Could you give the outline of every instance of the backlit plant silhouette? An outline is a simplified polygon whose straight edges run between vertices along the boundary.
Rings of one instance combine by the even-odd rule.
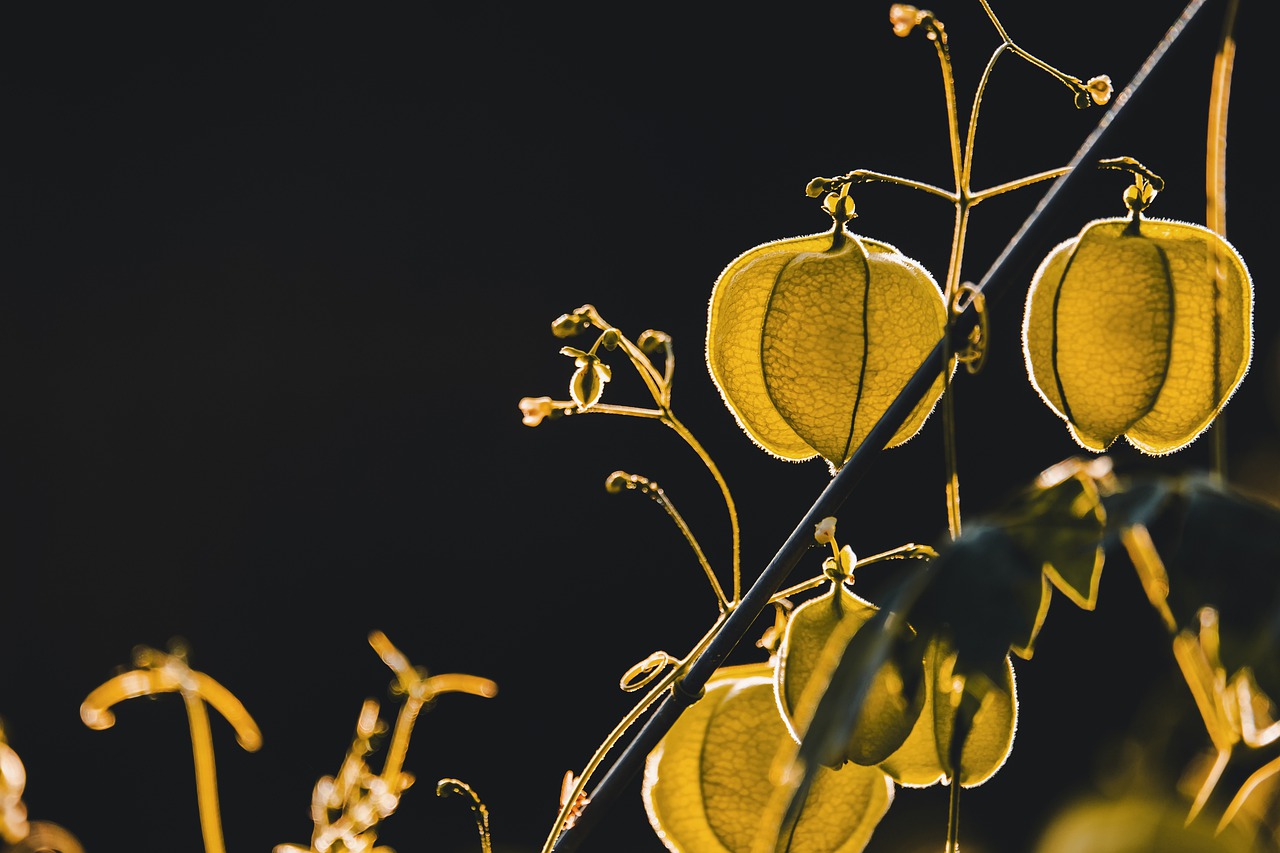
[[[590,341],[560,350],[575,361],[567,399],[525,398],[520,405],[526,425],[589,412],[650,418],[673,429],[702,459],[723,493],[734,539],[729,595],[668,495],[642,475],[616,471],[607,490],[638,490],[657,501],[684,533],[719,603],[719,617],[685,656],[656,653],[629,671],[623,689],[649,688],[572,781],[543,852],[575,849],[596,814],[644,758],[643,801],[654,831],[674,851],[856,851],[864,848],[901,787],[950,786],[945,848],[959,849],[959,793],[996,775],[1014,745],[1019,700],[1010,656],[1030,660],[1055,591],[1082,609],[1094,609],[1104,564],[1130,562],[1170,638],[1172,653],[1206,725],[1208,760],[1187,770],[1186,823],[1199,819],[1238,746],[1265,756],[1280,735],[1269,644],[1256,642],[1258,625],[1239,625],[1256,643],[1227,653],[1217,626],[1238,604],[1228,582],[1204,582],[1206,551],[1221,565],[1277,566],[1276,509],[1225,489],[1219,469],[1203,477],[1142,480],[1118,476],[1108,456],[1071,458],[1050,466],[1011,503],[962,526],[951,388],[958,367],[977,373],[987,359],[986,296],[1002,283],[994,273],[975,285],[961,273],[974,208],[983,201],[1095,167],[1128,175],[1120,216],[1095,219],[1044,258],[1026,290],[1022,335],[1028,378],[1083,450],[1102,455],[1121,437],[1146,455],[1169,455],[1189,445],[1219,417],[1252,361],[1253,284],[1246,266],[1220,228],[1149,217],[1164,178],[1132,157],[1096,157],[1106,119],[1071,163],[980,190],[970,185],[981,108],[988,78],[999,59],[1018,58],[1064,85],[1077,108],[1105,106],[1114,94],[1108,76],[1074,77],[1018,46],[985,0],[981,6],[1002,40],[988,62],[962,129],[945,25],[929,11],[895,3],[888,18],[896,36],[923,36],[936,52],[945,89],[954,187],[946,188],[866,169],[811,180],[804,189],[832,218],[830,230],[756,245],[727,264],[711,291],[706,343],[707,366],[732,416],[756,445],[782,460],[824,459],[833,481],[747,594],[741,594],[737,511],[720,470],[673,412],[674,345],[669,334],[650,330],[631,340],[588,303],[554,321],[554,335]],[[871,456],[911,440],[938,406],[943,420],[949,540],[936,547],[914,543],[862,560],[836,539],[836,510],[849,490],[842,482]],[[954,208],[950,260],[941,280],[889,243],[850,231],[858,187],[873,181],[939,198]],[[1214,818],[1219,844],[1274,844],[1273,794],[1280,758],[1270,758],[1233,789]],[[721,665],[751,620],[773,604],[778,623],[758,644],[767,654],[758,664]],[[613,353],[641,376],[653,406],[619,405],[607,396]],[[901,563],[887,597],[872,603],[851,590],[858,568],[884,559]],[[813,578],[780,590],[780,583],[814,543],[832,549]],[[1223,122],[1229,79],[1221,63],[1232,46],[1227,26],[1214,82],[1210,122]],[[624,734],[646,714],[652,715],[593,790],[589,787]],[[1208,210],[1214,220],[1225,189],[1219,174]],[[1240,535],[1221,535],[1228,517]]]
[[[628,336],[591,303],[564,312],[550,326],[571,364],[566,395],[522,398],[518,407],[528,427],[594,413],[640,418],[668,428],[693,451],[720,493],[729,524],[729,566],[715,566],[670,494],[646,474],[616,470],[604,482],[608,493],[637,493],[651,499],[679,530],[716,603],[716,615],[684,653],[654,652],[626,669],[619,688],[638,697],[580,766],[565,773],[542,853],[569,853],[582,845],[631,781],[640,778],[640,804],[660,844],[680,853],[855,853],[872,844],[879,824],[912,789],[946,787],[949,804],[936,821],[940,846],[960,850],[962,793],[995,778],[1017,746],[1021,707],[1015,665],[1030,667],[1054,599],[1093,611],[1105,566],[1134,571],[1203,726],[1204,749],[1178,780],[1180,820],[1207,850],[1280,850],[1280,672],[1275,621],[1255,597],[1275,587],[1280,558],[1280,509],[1226,487],[1220,433],[1210,433],[1252,365],[1254,293],[1249,268],[1225,236],[1223,158],[1235,5],[1228,4],[1209,105],[1210,190],[1204,225],[1158,217],[1167,165],[1098,153],[1110,121],[1186,23],[1180,19],[1134,80],[1117,93],[1108,75],[1069,75],[1013,40],[988,0],[978,1],[998,39],[963,119],[945,24],[928,10],[894,3],[884,32],[931,49],[942,75],[952,182],[946,187],[862,167],[797,186],[831,222],[825,230],[766,242],[734,255],[709,285],[705,340],[696,343],[729,415],[755,447],[782,461],[821,460],[831,479],[772,560],[744,584],[740,518],[727,476],[674,410],[677,341],[660,330]],[[376,630],[367,641],[393,674],[392,692],[403,701],[391,726],[372,698],[361,704],[351,742],[335,774],[318,779],[310,795],[311,840],[277,845],[274,853],[394,853],[377,838],[415,782],[405,760],[417,718],[446,692],[493,697],[497,684],[471,674],[430,675]],[[1082,451],[1068,459],[1045,459],[1040,474],[1005,502],[975,515],[962,513],[954,393],[958,381],[985,368],[990,350],[989,298],[1022,287],[1020,335],[1027,380]],[[1108,110],[1071,162],[980,189],[971,186],[981,111],[994,67],[1011,59],[1050,82],[1066,109]],[[227,718],[244,750],[256,751],[263,737],[250,713],[225,686],[190,666],[185,646],[138,649],[130,668],[88,692],[80,711],[90,729],[111,728],[115,704],[175,692],[183,701],[190,729],[199,819],[206,853],[224,853],[208,705]],[[861,557],[840,527],[839,510],[868,464],[916,437],[931,417],[941,422],[947,536]],[[954,212],[946,268],[933,272],[892,244],[854,229],[859,191],[872,182],[915,193]],[[24,765],[0,734],[0,853],[84,853],[74,835],[56,823],[27,820]],[[965,257],[978,204],[1038,187],[1043,202],[984,277],[968,277]],[[1107,453],[1121,441],[1152,458],[1174,455],[1202,437],[1214,443],[1214,468],[1188,476],[1126,476]],[[1078,219],[1078,233],[1045,254],[1029,281],[1010,281],[1007,271],[1049,212]],[[1063,212],[1051,205],[1078,174],[1099,169],[1118,177],[1114,199],[1095,210]],[[488,808],[467,782],[443,776],[435,794],[465,799],[476,823],[480,853],[492,853]],[[1087,848],[1101,827],[1086,813],[1054,827],[1067,840],[1047,851]],[[649,399],[616,401],[611,385],[618,370],[634,371]],[[872,565],[890,579],[873,596],[858,593],[858,574]],[[756,661],[728,664],[738,646],[759,649]],[[747,636],[762,614],[774,622],[760,637]],[[370,761],[388,739],[379,770]]]

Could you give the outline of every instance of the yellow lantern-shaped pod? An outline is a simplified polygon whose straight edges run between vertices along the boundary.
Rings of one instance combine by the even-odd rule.
[[[1120,436],[1145,454],[1164,455],[1184,448],[1203,432],[1226,404],[1249,368],[1252,352],[1252,282],[1244,261],[1232,246],[1215,231],[1190,223],[1136,216],[1092,221],[1075,237],[1058,245],[1040,264],[1029,288],[1023,325],[1023,350],[1031,382],[1049,407],[1068,424],[1072,436],[1083,448],[1102,453]]]
[[[768,242],[741,254],[725,268],[715,283],[709,307],[707,358],[711,375],[736,420],[754,442],[775,456],[797,462],[821,456],[836,470],[847,461],[944,334],[947,312],[942,292],[928,271],[891,245],[855,236],[839,225],[834,231]],[[943,391],[942,374],[887,444],[891,448],[918,433]]]
[[[777,829],[774,813],[781,802],[774,776],[783,771],[778,759],[791,751],[791,740],[775,703],[772,665],[762,663],[724,667],[707,681],[705,696],[682,713],[646,760],[642,791],[644,806],[651,825],[667,849],[676,853],[744,853],[775,848],[767,834]],[[893,800],[893,783],[880,769],[849,764],[839,770],[821,767],[808,794],[808,801],[790,836],[788,850],[794,853],[860,853]]]

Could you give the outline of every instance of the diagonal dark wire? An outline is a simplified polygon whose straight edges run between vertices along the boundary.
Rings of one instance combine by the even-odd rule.
[[[698,700],[707,680],[741,640],[812,543],[814,526],[823,518],[835,514],[849,496],[853,488],[931,386],[943,368],[947,340],[940,340],[847,462],[831,480],[725,622],[721,630],[639,730],[589,794],[590,802],[571,829],[563,831],[551,849],[556,853],[571,853],[579,847],[615,798],[634,779],[648,755],[687,706]],[[1072,182],[1080,165],[1090,159],[1113,122],[1207,0],[1191,0],[1070,161],[1066,172],[1055,181],[976,286],[991,298],[1011,277],[1012,267],[1023,260],[1022,256],[1039,244],[1036,239],[1045,227],[1045,211]],[[975,321],[971,300],[952,327],[954,340],[963,340]]]

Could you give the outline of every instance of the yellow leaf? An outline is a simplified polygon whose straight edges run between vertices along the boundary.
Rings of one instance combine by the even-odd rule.
[[[709,308],[707,350],[709,370],[728,407],[747,434],[767,452],[795,462],[821,456],[835,469],[850,457],[945,332],[946,310],[941,290],[928,271],[890,245],[858,237],[844,230],[767,242],[744,253],[730,263],[716,280]],[[897,446],[916,434],[934,408],[943,386],[941,376],[885,446]]]
[[[1190,223],[1138,217],[1097,220],[1086,225],[1079,235],[1058,245],[1039,265],[1028,293],[1023,326],[1023,350],[1032,384],[1051,409],[1068,423],[1072,436],[1084,448],[1102,453],[1121,435],[1136,448],[1153,456],[1175,452],[1193,441],[1217,416],[1247,372],[1252,355],[1252,282],[1243,260],[1228,242],[1212,230]]]
[[[773,775],[778,755],[788,756],[795,750],[775,704],[772,665],[760,664],[723,668],[707,682],[705,696],[684,712],[647,758],[642,787],[643,802],[651,824],[667,849],[681,853],[749,853],[764,827],[767,832],[773,825],[769,818],[777,789]],[[838,771],[822,768],[809,794],[809,802],[791,838],[790,853],[855,853],[864,849],[874,829],[891,804],[894,785],[879,769],[850,764]]]

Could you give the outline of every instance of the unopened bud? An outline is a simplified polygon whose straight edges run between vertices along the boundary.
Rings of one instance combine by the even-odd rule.
[[[626,472],[621,470],[616,470],[607,477],[605,484],[606,491],[611,494],[617,494],[634,487],[634,481],[631,475]]]
[[[533,427],[539,425],[542,420],[553,415],[555,410],[551,398],[546,396],[535,398],[522,398],[519,403],[519,407],[522,414],[522,421],[525,425]]]
[[[1098,105],[1104,105],[1109,102],[1113,89],[1109,76],[1105,75],[1092,77],[1086,84],[1086,88],[1094,103]]]
[[[902,37],[908,36],[919,20],[919,11],[916,7],[905,4],[893,4],[890,8],[889,17],[895,35]]]
[[[575,336],[581,333],[588,323],[579,313],[561,314],[552,324],[552,333],[559,338],[566,338]]]
[[[649,329],[641,333],[637,339],[637,344],[641,351],[647,354],[652,353],[671,342],[671,338],[669,334],[660,331]]]
[[[829,191],[830,185],[829,179],[821,177],[815,177],[806,185],[805,194],[810,198],[820,198],[825,192]]]

